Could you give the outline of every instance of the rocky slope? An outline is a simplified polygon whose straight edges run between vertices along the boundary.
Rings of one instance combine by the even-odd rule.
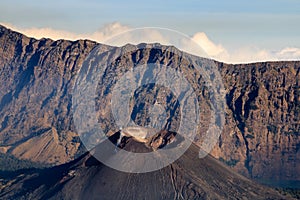
[[[79,144],[76,141],[76,133],[71,129],[70,101],[70,89],[72,86],[72,78],[89,52],[96,44],[88,41],[78,41],[74,42],[66,41],[54,41],[47,39],[37,40],[28,38],[20,34],[12,32],[1,26],[1,44],[0,52],[1,56],[0,60],[1,66],[0,116],[1,120],[0,137],[2,151],[7,151],[20,158],[53,163],[60,163],[65,162],[72,158],[76,152]]]
[[[72,89],[74,85],[76,75],[86,57],[98,44],[94,42],[84,40],[78,41],[53,41],[49,39],[36,40],[12,31],[0,26],[0,151],[14,155],[19,158],[55,164],[64,163],[73,159],[80,146],[80,141],[77,135],[72,116]],[[251,177],[269,181],[300,181],[300,115],[300,62],[272,62],[237,65],[232,65],[215,62],[218,67],[222,77],[226,93],[226,123],[218,143],[211,152],[214,157],[225,162],[237,171]],[[133,49],[132,55],[122,58],[112,66],[106,80],[105,85],[112,87],[120,73],[136,63],[160,62],[167,65],[176,65],[186,76],[195,90],[201,103],[201,109],[209,111],[209,102],[207,92],[200,74],[196,72],[190,64],[167,51],[168,47],[161,46],[159,51],[152,49],[150,44],[144,48]],[[136,91],[131,110],[143,110],[147,104],[154,104],[155,94],[164,99],[169,95],[161,93],[161,89],[149,84],[146,88],[140,88]],[[176,102],[173,97],[163,101],[167,105],[172,105],[167,114],[172,117],[171,128],[176,128],[179,119],[172,115],[177,112]],[[100,99],[95,103],[99,110],[104,109],[110,97],[100,94],[105,94],[105,88],[98,88]],[[103,115],[99,114],[99,120],[106,130],[116,131],[117,127],[113,127],[109,115]],[[145,125],[148,121],[146,113],[133,112],[132,118],[141,125]],[[201,132],[206,130],[207,118],[204,112],[201,122],[203,126]],[[101,45],[103,51],[114,48],[105,45]],[[147,93],[151,93],[146,98],[140,99]],[[115,79],[108,79],[115,75]]]
[[[300,62],[273,62],[271,63],[259,63],[244,65],[221,65],[221,71],[224,78],[227,90],[228,121],[233,120],[234,127],[227,133],[233,137],[239,136],[234,144],[239,148],[244,148],[244,159],[238,158],[231,158],[244,162],[245,166],[253,177],[262,178],[269,178],[281,180],[281,178],[291,179],[299,177],[300,170],[297,166],[300,160],[300,145],[299,141],[300,133],[300,119],[299,115],[300,111],[300,82]],[[223,145],[230,144],[222,141],[226,140],[224,133],[220,139],[221,146],[219,152],[227,153],[221,149],[229,149]],[[213,155],[219,155],[216,151]],[[229,154],[224,156],[228,158]]]
[[[76,160],[60,166],[36,172],[29,172],[14,175],[8,182],[2,184],[2,189],[0,189],[0,197],[7,199],[121,199],[208,199],[293,199],[288,196],[282,196],[276,191],[253,182],[234,172],[219,161],[210,156],[202,159],[197,158],[199,149],[196,145],[192,145],[185,153],[182,157],[172,164],[155,172],[145,173],[126,173],[115,170],[104,165],[89,154],[84,155]],[[145,145],[137,141],[131,137],[124,139],[121,145],[125,151],[148,152],[151,150]],[[117,154],[112,148],[107,159],[113,158]],[[102,151],[108,143],[103,143],[94,151]],[[118,138],[117,133],[111,136],[111,141],[116,142],[115,138]]]

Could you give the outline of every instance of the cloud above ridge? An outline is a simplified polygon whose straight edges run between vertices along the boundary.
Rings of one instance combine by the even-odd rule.
[[[214,56],[218,57],[223,56],[228,56],[228,53],[226,49],[220,44],[216,44],[209,39],[207,35],[203,32],[198,32],[192,36],[192,40],[202,47],[209,56]]]
[[[194,42],[198,44],[206,53],[208,57],[224,62],[229,63],[244,63],[255,62],[268,61],[291,60],[300,60],[300,48],[294,47],[286,47],[282,49],[276,50],[262,49],[255,47],[251,46],[247,46],[241,47],[237,49],[231,50],[226,49],[222,44],[217,44],[212,40],[203,32],[196,32],[191,38]],[[115,35],[131,30],[132,28],[128,26],[122,24],[118,22],[107,24],[98,30],[92,33],[80,34],[68,31],[62,30],[58,30],[50,28],[20,28],[8,23],[0,23],[10,29],[11,29],[24,34],[30,37],[33,37],[38,39],[43,38],[50,38],[54,40],[63,39],[74,40],[83,39],[87,39],[97,41],[97,42],[110,44],[109,38]],[[161,43],[168,44],[168,38],[158,32],[152,32],[147,36],[152,36],[144,40],[147,42],[151,42],[156,40]],[[135,37],[128,37],[131,35],[127,33],[126,43],[136,43],[133,38]],[[203,56],[202,51],[197,55]],[[197,51],[192,53],[197,54]],[[116,45],[115,43],[110,45]]]
[[[32,37],[37,39],[46,38],[50,38],[54,40],[64,39],[71,40],[87,39],[92,40],[99,42],[103,42],[109,38],[113,35],[119,34],[125,31],[131,30],[130,29],[130,27],[121,24],[117,22],[107,24],[98,30],[92,33],[88,34],[79,34],[72,32],[63,30],[59,30],[50,28],[20,28],[8,23],[0,23],[9,28],[13,30],[24,34],[28,36],[28,37]]]

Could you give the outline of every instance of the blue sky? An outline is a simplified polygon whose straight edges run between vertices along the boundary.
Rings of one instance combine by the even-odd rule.
[[[171,0],[156,0],[146,1],[128,0],[124,1],[118,0],[107,1],[91,0],[82,1],[76,0],[59,0],[46,1],[29,0],[25,1],[17,0],[2,0],[0,8],[0,22],[4,23],[8,23],[20,28],[29,28],[33,27],[40,28],[49,28],[69,31],[76,33],[91,33],[96,31],[107,24],[114,22],[118,22],[129,27],[134,27],[153,26],[173,29],[182,32],[191,36],[198,32],[205,32],[211,40],[217,44],[222,44],[225,48],[230,50],[247,46],[254,46],[261,49],[267,49],[271,51],[277,51],[287,47],[300,48],[300,0],[254,0],[250,1],[240,0]]]

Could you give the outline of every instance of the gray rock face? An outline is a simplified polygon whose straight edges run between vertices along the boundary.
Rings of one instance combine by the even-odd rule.
[[[244,65],[220,65],[221,70],[227,90],[227,107],[228,105],[227,125],[224,131],[225,134],[227,128],[232,127],[226,134],[221,136],[219,146],[221,151],[226,155],[220,155],[228,161],[239,160],[253,177],[276,180],[291,179],[299,180],[300,169],[299,168],[300,154],[299,148],[300,128],[299,124],[300,118],[299,113],[300,87],[300,71],[299,62],[271,62],[269,63],[259,63]],[[234,145],[240,152],[244,156],[236,157],[237,154],[231,156],[228,154],[229,145]],[[226,142],[229,135],[232,140],[230,143]],[[219,155],[216,151],[213,155]],[[233,123],[230,123],[231,119]]]
[[[81,145],[74,124],[72,112],[72,91],[75,81],[75,77],[87,55],[99,44],[91,41],[82,40],[73,42],[64,40],[54,41],[49,39],[35,40],[0,26],[0,151],[12,154],[19,158],[55,164],[64,163],[73,159]],[[300,180],[300,115],[300,62],[290,62],[272,62],[237,65],[231,65],[215,62],[218,67],[222,77],[226,93],[226,123],[218,143],[211,152],[214,157],[221,160],[230,165],[233,169],[250,177],[268,180]],[[96,99],[96,106],[99,111],[104,110],[110,98],[105,92],[113,87],[116,80],[109,77],[117,77],[135,63],[159,62],[167,65],[171,63],[179,68],[193,87],[200,103],[200,108],[204,111],[200,119],[201,127],[199,133],[206,131],[210,113],[209,94],[201,77],[188,62],[166,51],[157,52],[150,47],[133,51],[134,54],[119,59],[109,70],[106,79],[100,80],[107,88],[98,87],[98,94],[100,98]],[[149,85],[144,88],[138,88],[131,104],[132,118],[139,126],[148,125],[150,116],[145,112],[138,112],[146,109],[147,105],[154,105],[159,98],[161,106],[169,106],[170,110],[166,112],[167,117],[172,119],[169,125],[170,130],[177,128],[180,115],[175,97],[170,96],[167,89]],[[111,113],[99,113],[99,121],[108,134],[114,133],[118,128],[113,125]],[[101,44],[103,51],[115,48]],[[162,51],[170,48],[162,46]],[[201,142],[198,137],[196,144]]]

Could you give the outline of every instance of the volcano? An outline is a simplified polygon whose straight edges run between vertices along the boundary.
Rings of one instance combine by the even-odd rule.
[[[97,146],[91,153],[87,153],[75,160],[66,164],[51,168],[40,170],[30,170],[17,174],[11,177],[6,186],[3,186],[0,198],[5,199],[290,199],[286,196],[282,196],[276,191],[252,181],[236,173],[219,161],[209,155],[202,159],[198,158],[199,148],[193,143],[180,158],[170,165],[156,171],[145,173],[132,173],[122,172],[111,168],[98,161],[93,155],[107,147],[112,143],[122,150],[143,153],[150,152],[171,145],[175,146],[180,145],[180,141],[173,140],[177,133],[165,131],[161,131],[153,135],[148,142],[143,142],[131,135],[126,135],[121,138],[121,142],[117,143],[121,136],[121,132],[119,131]],[[117,153],[113,149],[107,156],[107,160],[113,158]]]

